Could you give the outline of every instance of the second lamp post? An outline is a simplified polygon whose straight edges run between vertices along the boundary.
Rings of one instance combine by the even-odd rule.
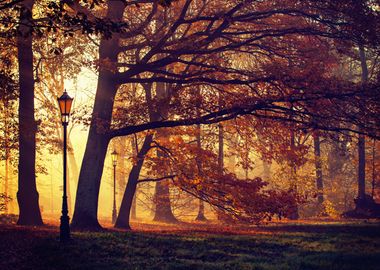
[[[113,202],[112,219],[112,224],[115,224],[117,216],[116,205],[116,169],[118,154],[115,149],[111,154],[113,166]]]

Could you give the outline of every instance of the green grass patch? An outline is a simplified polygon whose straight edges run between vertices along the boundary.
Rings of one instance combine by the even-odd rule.
[[[181,232],[170,234],[139,232],[114,232],[92,233],[77,232],[73,233],[73,240],[67,244],[61,244],[58,240],[57,230],[31,229],[15,227],[0,227],[0,269],[36,269],[63,270],[76,269],[84,270],[159,269],[306,269],[380,269],[380,232],[378,224],[344,224],[328,225],[285,225],[264,227],[255,233],[247,235],[234,235]]]

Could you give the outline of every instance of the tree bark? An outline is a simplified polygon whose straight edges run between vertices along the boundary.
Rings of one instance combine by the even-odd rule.
[[[34,87],[33,64],[33,57],[32,44],[33,40],[31,30],[29,26],[32,21],[32,9],[34,4],[34,0],[22,1],[20,15],[19,35],[17,39],[19,71],[19,148],[18,187],[17,198],[19,206],[19,218],[17,224],[22,225],[43,225],[39,205],[39,195],[37,191],[36,184],[35,158],[36,156],[36,140],[37,124],[34,117]]]
[[[158,182],[156,183],[155,194],[155,200],[156,204],[155,215],[153,220],[159,222],[174,223],[178,222],[178,221],[173,214],[172,210],[171,209],[171,204],[169,187],[168,183],[162,182]]]
[[[131,170],[128,178],[128,182],[124,193],[119,212],[119,214],[116,221],[115,226],[117,228],[131,229],[130,224],[130,212],[136,189],[140,173],[142,167],[144,162],[145,156],[149,150],[153,139],[153,135],[147,135],[144,140],[142,147],[138,153],[137,158],[137,163],[133,166]]]
[[[131,209],[130,219],[132,220],[136,220],[137,218],[137,199],[138,187],[136,186],[135,194],[134,194],[132,202]]]
[[[8,108],[5,107],[6,106],[8,105],[7,102],[4,102],[4,150],[5,155],[4,156],[5,160],[5,164],[4,187],[4,194],[6,198],[8,198],[9,194],[9,174],[10,156],[11,152],[10,151],[9,136],[10,136],[9,132],[8,119]],[[9,204],[8,200],[6,199],[4,203],[5,210],[4,208],[5,215],[9,213]]]
[[[101,38],[99,53],[100,68],[97,89],[88,138],[88,139],[79,177],[76,200],[73,219],[71,225],[73,229],[81,229],[94,230],[101,229],[97,216],[99,190],[109,139],[104,133],[109,130],[112,117],[113,105],[118,86],[115,79],[115,71],[108,65],[103,65],[103,63],[117,63],[119,38],[119,34],[114,33],[110,39]],[[110,1],[107,14],[107,18],[119,22],[122,18],[125,6],[123,2],[119,1]]]
[[[197,221],[207,221],[207,218],[205,216],[204,205],[204,201],[200,199],[199,200],[199,205],[198,214],[196,218]]]
[[[175,218],[171,209],[170,191],[169,187],[169,183],[164,181],[156,182],[154,202],[155,200],[155,214],[153,219],[154,221],[172,223],[176,223],[177,219]],[[164,83],[156,83],[156,98],[159,102],[159,100],[167,100],[168,96],[169,96],[170,86]],[[159,110],[152,114],[151,119],[155,120],[164,118],[168,115],[167,108],[163,107],[158,109]],[[165,157],[167,154],[160,150],[157,150],[157,156]],[[159,130],[156,134],[157,139],[161,136],[160,131]]]

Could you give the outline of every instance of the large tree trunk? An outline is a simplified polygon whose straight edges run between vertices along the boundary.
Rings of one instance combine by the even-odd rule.
[[[135,194],[134,194],[131,207],[130,219],[133,220],[135,220],[137,217],[137,198],[138,186],[136,186]],[[135,135],[133,139],[131,141],[132,148],[132,152],[133,152],[135,157],[137,157],[138,153],[138,147],[137,140],[137,136]]]
[[[207,221],[207,218],[205,216],[204,204],[203,200],[199,199],[199,205],[198,214],[196,218],[197,221]]]
[[[161,181],[156,183],[154,199],[155,205],[155,215],[153,219],[154,221],[172,223],[176,223],[177,219],[175,218],[171,209],[170,191],[169,187],[169,183],[165,181]],[[161,100],[163,101],[167,100],[169,95],[170,89],[170,85],[163,83],[156,83],[156,97],[157,101]],[[154,112],[151,116],[151,120],[160,120],[166,117],[168,113],[167,109],[164,105],[163,107],[158,109],[159,111]],[[157,156],[164,158],[168,155],[161,150],[157,150]],[[156,134],[156,136],[159,139],[161,135],[159,129]]]
[[[158,182],[156,183],[155,194],[155,204],[156,206],[155,211],[155,215],[153,220],[158,222],[175,223],[177,222],[177,220],[173,214],[173,213],[171,209],[171,202],[170,197],[169,184],[166,182]]]
[[[105,157],[109,140],[102,135],[104,134],[99,134],[95,131],[96,127],[91,127],[84,157],[79,178],[77,192],[76,201],[73,219],[71,225],[73,229],[85,229],[92,230],[101,228],[97,220],[98,198],[100,185]]]
[[[314,150],[315,162],[316,178],[317,196],[317,200],[320,207],[322,206],[324,200],[323,185],[322,163],[321,159],[320,138],[319,134],[315,134],[314,137]]]
[[[117,219],[115,225],[118,228],[131,229],[129,224],[130,220],[130,212],[138,181],[140,173],[142,167],[144,162],[145,156],[149,150],[153,139],[153,135],[147,135],[144,140],[142,147],[138,153],[137,158],[137,163],[133,166],[131,170],[128,178],[128,182],[126,187]]]
[[[100,185],[109,139],[104,135],[104,131],[109,130],[112,117],[113,103],[117,90],[117,86],[115,78],[115,71],[108,65],[102,65],[102,63],[116,63],[118,54],[117,51],[119,40],[119,35],[114,33],[111,39],[102,39],[100,43],[99,55],[101,68],[100,66],[97,90],[95,100],[87,143],[79,177],[75,207],[73,219],[71,225],[73,229],[85,229],[92,230],[101,228],[97,220],[98,198]],[[110,1],[107,16],[110,19],[114,21],[121,21],[125,6],[123,2],[119,1]]]
[[[131,207],[130,215],[130,219],[132,220],[136,220],[137,218],[137,201],[138,187],[136,186],[135,194],[134,194]]]
[[[34,116],[34,87],[33,64],[32,37],[29,26],[32,21],[32,9],[34,4],[33,0],[22,1],[22,9],[20,12],[20,18],[19,35],[17,39],[19,71],[19,86],[20,90],[19,97],[19,146],[18,189],[17,196],[19,207],[19,218],[17,224],[22,225],[43,225],[39,205],[39,195],[37,191],[36,184],[35,158],[36,156],[36,137],[37,125]]]

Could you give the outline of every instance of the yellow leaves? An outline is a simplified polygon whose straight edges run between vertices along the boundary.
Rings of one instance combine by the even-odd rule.
[[[199,176],[197,176],[191,180],[190,181],[191,184],[196,185],[200,184],[202,180]]]

